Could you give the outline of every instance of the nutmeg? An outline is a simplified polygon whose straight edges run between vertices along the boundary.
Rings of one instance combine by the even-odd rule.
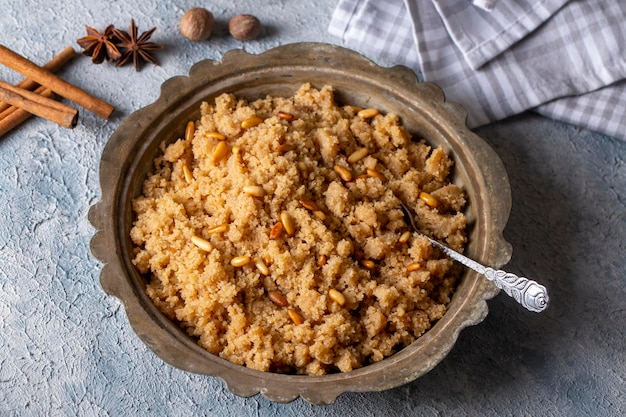
[[[238,15],[231,18],[228,25],[230,34],[236,39],[245,41],[254,39],[260,34],[261,28],[261,23],[257,17],[247,14],[241,14],[243,15]]]
[[[214,26],[214,17],[211,12],[204,8],[195,7],[188,10],[183,16],[180,21],[179,28],[181,34],[185,37],[192,41],[202,41],[207,39],[211,36]]]

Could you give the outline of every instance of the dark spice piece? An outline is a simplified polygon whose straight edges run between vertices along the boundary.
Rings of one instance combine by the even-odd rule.
[[[138,72],[141,60],[152,63],[154,65],[159,65],[150,52],[162,48],[164,46],[148,41],[157,27],[155,27],[143,33],[138,38],[138,30],[133,18],[131,20],[129,32],[113,29],[113,33],[117,40],[117,44],[123,51],[119,60],[116,65],[118,67],[123,65],[132,57],[134,67]]]
[[[113,35],[114,29],[113,25],[108,25],[102,34],[92,27],[86,25],[87,36],[78,39],[77,42],[84,50],[82,53],[87,56],[91,56],[93,64],[99,64],[103,62],[105,58],[111,61],[119,60],[122,55],[119,51],[114,43]]]

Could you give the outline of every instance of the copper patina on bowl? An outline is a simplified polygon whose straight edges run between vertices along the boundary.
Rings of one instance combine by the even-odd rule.
[[[449,353],[462,329],[481,322],[488,312],[487,301],[498,293],[497,287],[473,271],[465,271],[444,317],[414,343],[386,359],[350,372],[315,376],[289,375],[257,371],[227,361],[203,349],[179,327],[160,313],[145,292],[146,280],[133,266],[130,233],[133,219],[131,200],[141,193],[141,187],[162,141],[175,141],[189,120],[198,119],[201,101],[208,101],[225,92],[250,100],[267,96],[291,96],[305,81],[319,88],[325,85],[333,86],[338,102],[379,109],[397,114],[408,131],[424,139],[433,146],[440,146],[455,159],[454,182],[465,189],[469,202],[466,214],[468,222],[468,244],[465,252],[469,257],[498,268],[510,260],[512,247],[501,237],[510,212],[511,198],[507,174],[501,160],[486,143],[465,126],[466,112],[460,105],[446,101],[440,88],[433,84],[419,82],[412,71],[404,67],[382,68],[355,52],[336,46],[314,43],[301,43],[281,46],[256,55],[237,50],[226,53],[221,62],[205,60],[193,65],[188,76],[175,77],[166,81],[156,102],[131,114],[112,135],[103,152],[100,165],[101,201],[91,207],[88,217],[97,230],[91,242],[92,254],[104,264],[100,278],[103,289],[123,302],[131,326],[142,341],[167,363],[183,370],[222,378],[233,393],[240,396],[251,396],[260,393],[272,401],[289,402],[300,396],[312,403],[331,403],[343,392],[383,391],[410,382],[431,370]]]

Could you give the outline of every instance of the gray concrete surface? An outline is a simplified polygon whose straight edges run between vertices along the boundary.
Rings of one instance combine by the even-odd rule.
[[[116,105],[117,110],[107,122],[84,110],[74,131],[34,118],[0,141],[0,416],[279,416],[334,415],[383,416],[580,416],[614,416],[626,414],[626,143],[527,113],[477,130],[494,148],[507,166],[513,193],[513,209],[505,234],[515,249],[508,269],[544,282],[550,292],[553,305],[543,314],[528,313],[502,294],[490,302],[490,313],[484,322],[463,332],[455,348],[437,368],[414,382],[382,393],[342,394],[332,406],[313,406],[299,399],[289,404],[273,404],[261,396],[242,399],[231,394],[220,380],[176,370],[157,358],[134,336],[119,301],[103,293],[98,280],[101,266],[89,253],[89,242],[94,231],[87,219],[88,208],[99,199],[98,164],[104,144],[125,116],[157,99],[161,82],[171,77],[186,74],[193,63],[204,58],[218,59],[229,49],[242,48],[254,54],[282,44],[303,41],[341,42],[325,32],[336,1],[251,0],[243,3],[220,0],[203,3],[214,12],[218,28],[209,42],[193,44],[179,36],[177,24],[185,9],[200,4],[189,0],[118,2],[66,0],[33,1],[5,0],[0,1],[0,42],[41,64],[68,45],[84,34],[85,23],[100,29],[111,23],[123,29],[133,17],[142,31],[157,26],[153,40],[167,46],[158,56],[160,67],[145,66],[141,72],[105,64],[95,65],[81,56],[60,73],[65,79]],[[227,36],[225,26],[229,17],[241,13],[255,13],[265,24],[262,38],[244,44]],[[0,79],[15,83],[22,77],[0,66]]]

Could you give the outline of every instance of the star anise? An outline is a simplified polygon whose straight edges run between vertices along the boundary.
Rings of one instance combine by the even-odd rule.
[[[117,48],[113,41],[113,35],[114,29],[113,25],[109,25],[102,34],[92,27],[86,25],[87,34],[88,35],[77,40],[77,43],[84,49],[83,54],[92,57],[92,62],[95,64],[99,64],[103,62],[105,58],[111,61],[119,60],[122,55]]]
[[[122,56],[116,64],[118,67],[123,65],[132,57],[134,67],[136,71],[139,71],[140,61],[143,60],[158,66],[157,62],[150,52],[161,48],[164,46],[148,41],[157,27],[155,27],[143,33],[138,38],[138,30],[136,25],[134,19],[131,19],[129,32],[113,29],[114,36],[118,39],[117,45],[123,49]]]

